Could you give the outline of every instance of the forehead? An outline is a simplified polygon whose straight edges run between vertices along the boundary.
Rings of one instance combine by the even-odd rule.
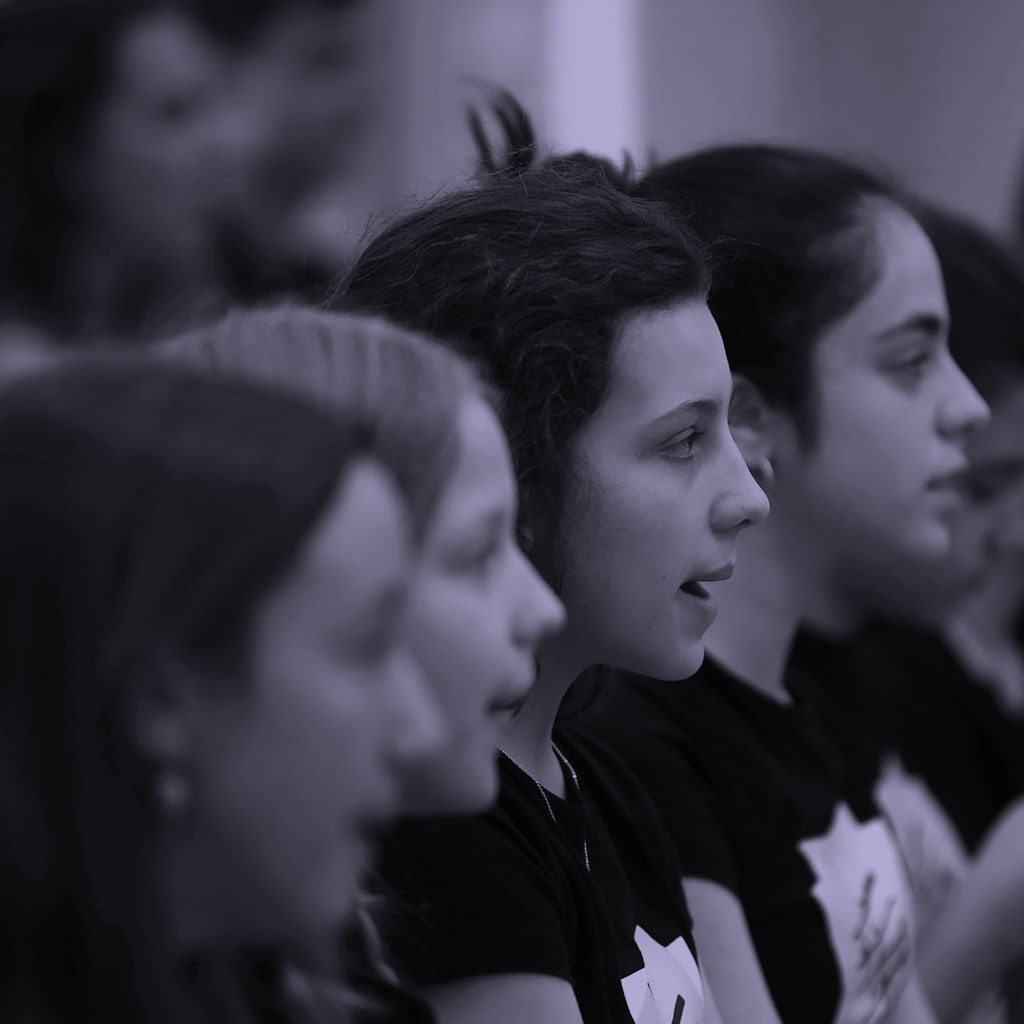
[[[624,322],[613,350],[606,396],[591,423],[598,429],[634,419],[648,421],[690,401],[727,399],[731,386],[730,372],[720,332],[704,301],[690,301],[661,310],[637,314]]]
[[[405,517],[396,488],[386,473],[375,464],[365,460],[353,465],[339,483],[321,516],[308,536],[289,579],[288,588],[295,594],[301,593],[316,599],[329,593],[330,599],[326,606],[334,615],[359,606],[364,598],[394,585],[404,571],[409,551]]]
[[[458,453],[453,471],[439,503],[434,532],[443,533],[450,528],[457,529],[486,513],[506,510],[515,506],[516,488],[507,442],[496,415],[482,399],[474,396],[464,400],[458,416]]]
[[[819,367],[834,368],[861,362],[865,355],[870,355],[880,336],[905,324],[928,318],[945,326],[948,322],[948,311],[941,270],[935,250],[923,230],[909,214],[888,203],[872,205],[867,215],[870,219],[870,233],[866,258],[874,260],[877,269],[872,287],[853,308],[825,329],[820,338],[815,357]]]
[[[134,84],[160,93],[200,79],[206,82],[217,79],[222,64],[214,48],[185,16],[170,10],[159,10],[136,18],[126,26],[118,42],[114,59],[116,79],[123,85]]]

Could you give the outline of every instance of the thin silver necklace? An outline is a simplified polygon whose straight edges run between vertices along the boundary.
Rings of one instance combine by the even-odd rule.
[[[560,828],[558,821],[547,795],[547,791],[535,776],[506,751],[502,749],[501,752],[522,772],[533,781],[540,793],[552,821]],[[576,772],[566,756],[555,743],[552,743],[553,750],[561,763],[568,772],[572,780],[573,785],[579,794],[580,789]],[[585,865],[589,873],[590,869],[589,853],[586,838],[584,835],[583,844],[583,849]]]

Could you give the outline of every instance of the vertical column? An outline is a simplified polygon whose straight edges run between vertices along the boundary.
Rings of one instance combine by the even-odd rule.
[[[618,160],[625,149],[640,159],[645,141],[639,68],[640,38],[638,0],[547,0],[544,30],[545,127],[548,138],[558,147],[585,148]]]

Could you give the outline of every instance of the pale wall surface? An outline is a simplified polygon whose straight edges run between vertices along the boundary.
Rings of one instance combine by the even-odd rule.
[[[758,138],[824,146],[881,163],[929,197],[961,209],[997,229],[1005,229],[1014,205],[1019,162],[1024,155],[1024,0],[378,0],[388,5],[393,37],[390,195],[429,195],[434,189],[462,181],[472,168],[472,152],[464,122],[464,105],[479,95],[471,84],[474,76],[509,86],[530,108],[542,136],[562,146],[588,146],[615,156],[627,147],[643,161],[652,150],[665,157],[713,142]]]

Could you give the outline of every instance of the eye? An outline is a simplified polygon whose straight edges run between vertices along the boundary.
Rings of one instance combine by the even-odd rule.
[[[940,350],[937,344],[924,344],[910,349],[897,357],[889,364],[889,370],[903,386],[913,387],[920,383],[930,371],[938,356]]]
[[[915,372],[922,370],[930,363],[932,356],[932,350],[924,350],[919,352],[907,359],[900,365],[900,369],[908,371]]]
[[[670,457],[679,461],[687,461],[694,456],[697,444],[703,433],[696,430],[690,430],[686,434],[671,441],[661,450]]]
[[[163,97],[154,104],[153,112],[155,119],[166,125],[175,125],[183,123],[195,115],[200,109],[203,104],[202,98],[194,94],[182,92],[175,95],[168,95]]]
[[[391,614],[382,614],[362,632],[354,643],[351,637],[344,638],[339,642],[337,650],[342,661],[349,661],[354,657],[364,666],[376,666],[389,657],[398,639],[398,617]]]
[[[480,545],[469,550],[463,564],[465,569],[475,575],[486,575],[498,562],[502,553],[504,544],[504,538],[497,536],[492,536]]]

